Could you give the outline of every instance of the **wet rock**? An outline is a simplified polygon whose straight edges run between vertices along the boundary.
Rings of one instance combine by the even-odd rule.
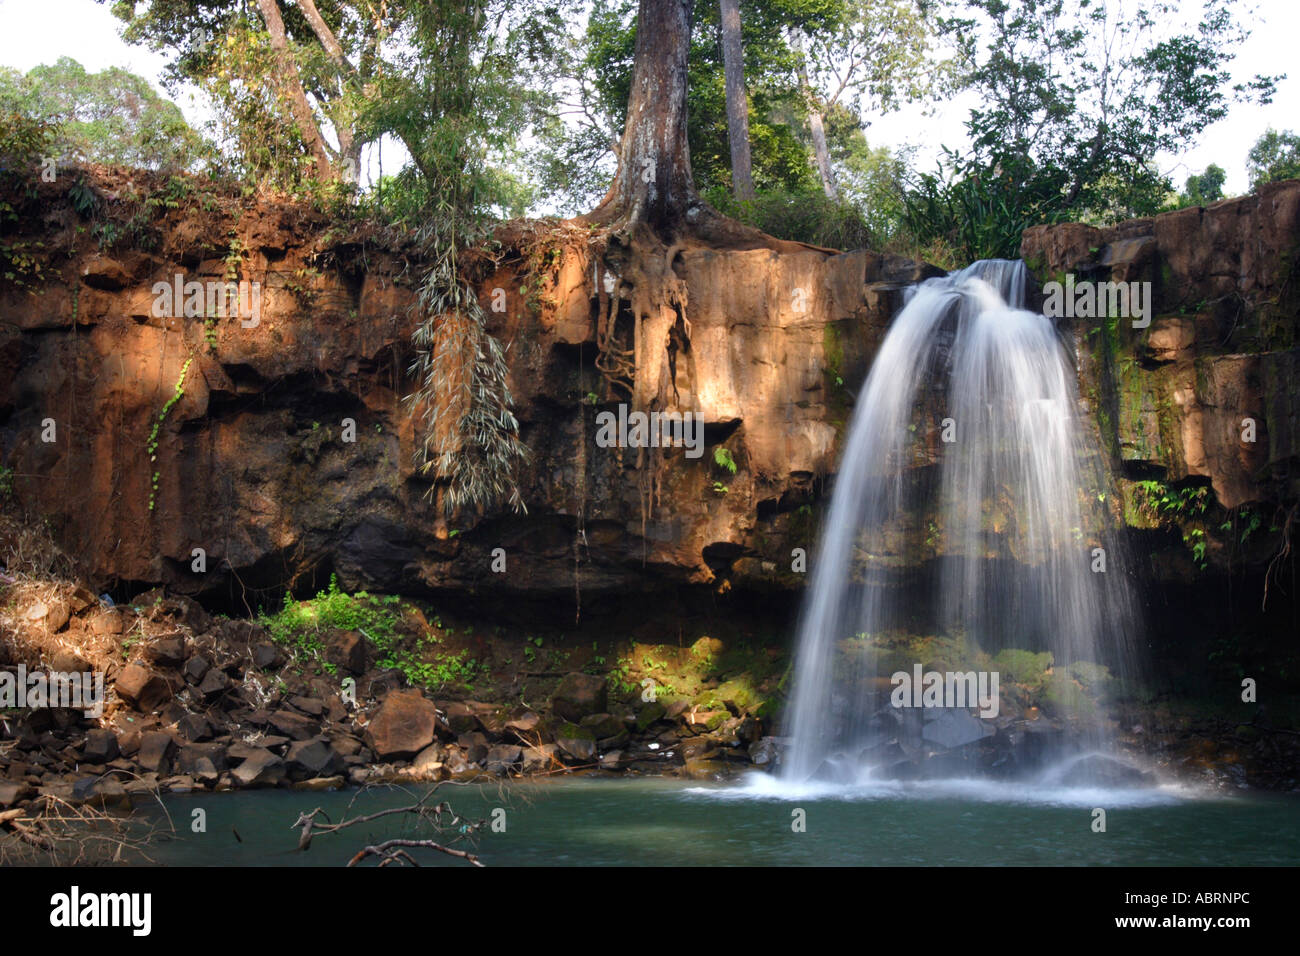
[[[34,792],[31,786],[23,782],[8,781],[0,783],[0,806],[10,807],[22,800],[30,798]]]
[[[561,750],[576,760],[585,763],[594,760],[596,753],[596,740],[591,731],[571,723],[560,726],[556,733],[556,742]]]
[[[779,751],[775,738],[769,737],[764,737],[750,745],[749,752],[751,760],[755,766],[765,768],[775,767]]]
[[[251,754],[232,771],[232,777],[241,787],[274,786],[282,782],[286,776],[286,768],[282,759],[264,748],[255,748]]]
[[[663,704],[655,701],[646,703],[637,711],[635,719],[635,728],[643,732],[654,723],[667,718],[667,710]],[[685,701],[682,701],[682,710],[686,707]]]
[[[925,723],[921,735],[923,740],[947,749],[955,749],[982,739],[993,734],[996,730],[991,726],[986,724],[965,710],[948,708],[941,710]]]
[[[470,762],[477,763],[484,761],[488,757],[489,745],[488,738],[481,732],[473,732],[460,735],[457,739],[457,744]]]
[[[312,717],[319,717],[324,713],[325,707],[322,701],[314,698],[300,696],[296,696],[289,699],[288,703],[299,711]]]
[[[541,719],[539,715],[531,711],[525,711],[518,714],[506,722],[504,726],[507,731],[513,732],[522,739],[527,740],[534,739],[541,723]]]
[[[522,750],[519,746],[507,745],[498,745],[493,747],[488,751],[485,762],[486,769],[492,773],[503,775],[513,770],[522,758]]]
[[[326,777],[317,777],[292,783],[291,788],[296,791],[315,792],[332,791],[342,789],[344,785],[344,777],[340,774]]]
[[[1060,778],[1062,784],[1069,786],[1139,787],[1155,786],[1158,782],[1155,775],[1123,762],[1098,754],[1094,754],[1079,759],[1065,769]]]
[[[523,749],[522,756],[522,771],[527,774],[543,772],[557,768],[558,762],[558,747],[554,744],[547,743],[536,747],[528,747]]]
[[[414,690],[390,691],[366,727],[365,738],[367,744],[380,760],[413,757],[433,742],[438,724],[436,705]]]
[[[443,766],[443,750],[440,744],[436,742],[423,749],[412,761],[412,768],[420,776],[427,779],[434,779]]]
[[[147,713],[157,709],[172,696],[171,688],[167,681],[141,664],[131,662],[119,673],[114,686],[119,697],[135,709]]]
[[[296,741],[289,746],[284,759],[291,777],[299,779],[332,775],[341,766],[342,760],[322,738]]]
[[[597,746],[599,752],[603,752],[615,750],[619,750],[627,746],[631,738],[630,734],[625,730],[619,731],[619,733],[609,737],[598,739]]]
[[[724,761],[714,760],[703,758],[692,758],[685,761],[682,773],[688,778],[698,780],[722,780],[731,776],[733,772],[730,766]]]
[[[619,750],[613,750],[609,752],[602,754],[599,760],[600,767],[605,770],[616,770],[620,769],[623,756],[623,751]]]
[[[590,731],[597,739],[613,737],[621,733],[625,733],[622,720],[608,713],[588,715],[579,722],[580,726]]]
[[[552,696],[551,703],[553,712],[564,720],[577,723],[587,716],[607,711],[608,692],[605,678],[594,675],[575,672],[565,676]]]
[[[135,761],[146,770],[165,776],[170,770],[170,758],[174,745],[171,735],[163,732],[153,731],[142,734]]]

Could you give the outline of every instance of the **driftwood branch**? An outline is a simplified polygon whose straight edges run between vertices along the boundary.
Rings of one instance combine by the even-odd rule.
[[[347,816],[356,800],[351,801],[343,819],[333,823],[321,806],[300,814],[290,828],[299,830],[298,850],[307,851],[316,835],[326,835],[355,826],[398,815],[412,815],[438,833],[454,831],[452,842],[471,836],[486,824],[486,820],[471,821],[458,815],[447,802],[431,803],[431,799],[442,785],[467,786],[455,781],[440,781],[411,803],[353,817]],[[347,865],[351,867],[371,856],[379,857],[381,866],[397,863],[417,864],[404,848],[420,848],[429,849],[468,861],[477,867],[483,865],[473,853],[457,849],[433,839],[395,838],[378,844],[365,846],[350,859]]]

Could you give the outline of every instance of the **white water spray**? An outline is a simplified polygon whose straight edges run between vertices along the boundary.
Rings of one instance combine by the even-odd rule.
[[[1095,449],[1084,442],[1073,365],[1063,341],[1049,318],[1024,309],[1026,270],[1021,262],[988,261],[914,287],[879,350],[857,405],[803,609],[783,775],[789,780],[806,780],[829,761],[841,777],[870,762],[865,753],[885,742],[894,725],[878,716],[887,696],[876,637],[896,632],[930,634],[959,641],[973,653],[1016,648],[1051,651],[1057,673],[1077,662],[1106,662],[1123,672],[1131,611],[1120,558],[1105,541],[1105,476]]]

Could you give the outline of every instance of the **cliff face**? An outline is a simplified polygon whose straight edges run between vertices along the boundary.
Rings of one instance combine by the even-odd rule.
[[[1300,392],[1296,388],[1300,355],[1300,181],[1264,185],[1258,194],[1098,229],[1078,224],[1032,228],[1024,234],[1021,255],[1041,282],[1062,281],[1068,273],[1081,280],[1150,283],[1155,299],[1149,326],[1141,329],[1128,320],[1076,319],[1072,327],[1080,351],[1083,392],[1095,409],[1103,438],[1129,478],[1205,481],[1223,507],[1293,501],[1300,493]]]
[[[0,286],[0,457],[24,506],[47,517],[64,547],[82,558],[97,587],[157,585],[254,606],[276,588],[317,586],[334,571],[345,588],[496,599],[522,596],[583,607],[632,592],[649,596],[681,584],[759,590],[798,588],[790,552],[814,547],[824,478],[833,472],[853,399],[906,285],[937,271],[921,263],[862,251],[840,254],[684,247],[670,264],[687,289],[690,334],[670,365],[679,405],[704,417],[706,448],[698,459],[672,448],[655,467],[632,450],[598,446],[596,414],[616,407],[596,368],[598,319],[608,302],[578,229],[516,226],[478,270],[480,299],[507,354],[517,415],[531,455],[519,478],[527,515],[502,510],[446,521],[413,468],[414,432],[405,406],[418,259],[410,246],[301,208],[192,189],[184,202],[154,201],[174,185],[142,175],[88,169],[78,181],[43,184],[10,199],[22,215],[4,241],[28,244],[39,266]],[[1297,498],[1300,401],[1296,388],[1300,182],[1265,187],[1258,195],[1100,230],[1070,224],[1027,231],[1022,252],[1040,282],[1063,276],[1153,282],[1156,309],[1150,327],[1082,318],[1069,324],[1079,350],[1081,386],[1124,495],[1117,516],[1136,529],[1158,530],[1162,520],[1142,507],[1140,482],[1206,482],[1224,509],[1252,504],[1269,513]],[[155,286],[180,274],[186,281],[237,278],[260,283],[260,317],[252,328],[232,319],[155,317]],[[735,460],[735,474],[714,460],[720,446]],[[1230,553],[1210,534],[1208,561]],[[1245,418],[1255,419],[1255,442],[1242,439]]]
[[[42,275],[0,289],[0,446],[20,502],[50,520],[62,545],[80,556],[98,586],[164,584],[178,591],[245,598],[265,588],[314,585],[334,570],[345,587],[409,593],[524,594],[574,601],[682,584],[788,580],[792,547],[811,548],[816,528],[808,503],[817,479],[832,470],[852,397],[905,286],[935,270],[909,260],[874,254],[684,248],[672,263],[689,295],[690,341],[675,360],[678,403],[704,417],[707,448],[699,459],[672,448],[654,476],[632,449],[602,448],[595,443],[600,385],[595,344],[600,292],[581,243],[570,243],[538,269],[510,242],[478,288],[494,334],[509,345],[510,384],[530,458],[520,477],[527,515],[502,510],[448,525],[413,468],[413,430],[405,405],[417,263],[410,248],[341,229],[307,210],[221,195],[171,208],[138,197],[164,194],[167,184],[98,170],[81,179],[101,215],[139,207],[155,214],[127,240],[108,242],[95,217],[75,211],[69,183],[40,184],[33,195],[14,198],[26,216],[14,239],[42,244]],[[236,278],[260,283],[260,317],[255,327],[225,317],[156,317],[154,285],[180,274],[184,281]],[[725,446],[738,466],[734,475],[714,462],[714,447]],[[505,549],[505,573],[492,571],[495,548]],[[207,571],[192,569],[201,547]]]

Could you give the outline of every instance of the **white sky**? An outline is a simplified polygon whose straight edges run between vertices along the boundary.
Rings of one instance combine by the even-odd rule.
[[[1300,3],[1295,0],[1256,0],[1253,33],[1234,61],[1234,80],[1244,80],[1254,74],[1290,73],[1268,107],[1235,105],[1227,118],[1208,129],[1197,145],[1180,156],[1158,156],[1162,169],[1172,172],[1175,184],[1181,188],[1185,176],[1215,162],[1227,171],[1226,193],[1243,193],[1248,187],[1245,163],[1248,150],[1267,127],[1300,130],[1300,70],[1295,61],[1295,46],[1300,40]],[[67,54],[92,72],[119,65],[146,77],[157,86],[166,58],[145,48],[126,44],[119,37],[119,22],[112,15],[108,5],[88,0],[0,0],[0,64],[26,71],[39,64],[50,63]],[[915,146],[920,167],[930,169],[941,142],[958,149],[966,143],[963,126],[968,102],[955,101],[928,118],[915,108],[874,119],[866,134],[872,145]],[[180,96],[178,104],[192,124],[200,126],[209,115],[199,93]],[[391,149],[385,167],[394,170],[397,150]],[[366,156],[367,173],[374,174],[374,156]]]

